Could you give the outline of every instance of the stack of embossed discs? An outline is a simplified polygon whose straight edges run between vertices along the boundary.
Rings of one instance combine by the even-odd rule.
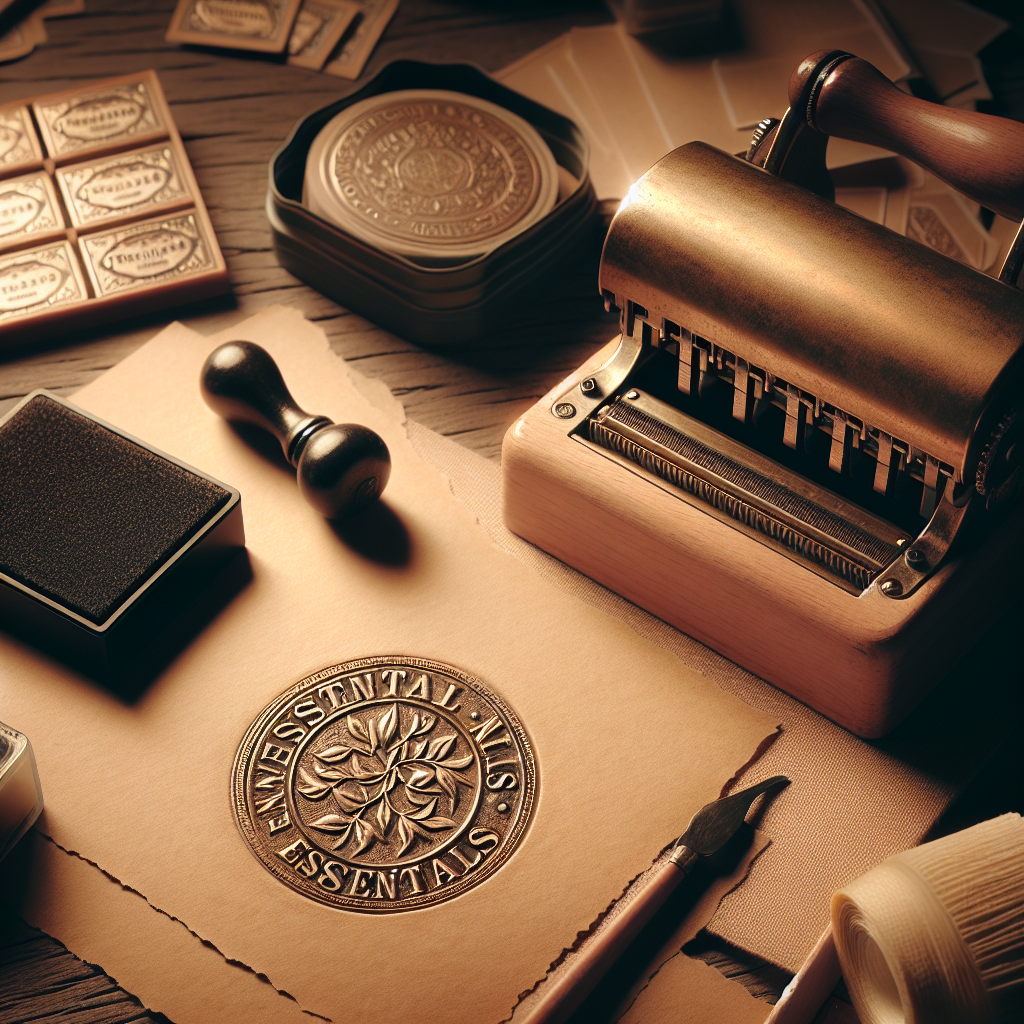
[[[490,253],[531,227],[554,208],[559,188],[558,166],[536,128],[508,109],[473,95],[438,89],[408,89],[373,96],[346,108],[323,127],[310,149],[306,164],[304,199],[309,210],[366,243],[426,265],[449,265]]]
[[[91,325],[228,291],[227,271],[191,168],[154,71],[97,81],[72,90],[0,108],[0,344]]]

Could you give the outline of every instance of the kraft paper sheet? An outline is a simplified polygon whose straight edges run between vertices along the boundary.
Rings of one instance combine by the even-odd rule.
[[[253,579],[132,706],[6,637],[0,638],[0,693],[6,716],[33,739],[47,808],[40,827],[59,846],[89,861],[231,960],[243,964],[294,997],[301,1009],[339,1021],[391,1020],[411,1024],[501,1021],[566,947],[707,801],[713,799],[776,729],[777,718],[748,706],[620,621],[575,599],[496,547],[440,473],[416,455],[400,422],[362,397],[318,330],[292,309],[275,308],[210,339],[176,324],[75,396],[77,404],[241,489]],[[228,795],[232,761],[242,735],[265,706],[300,678],[322,667],[356,657],[390,653],[443,660],[477,676],[509,701],[529,731],[538,760],[539,788],[532,824],[517,852],[483,884],[434,908],[382,916],[359,915],[320,906],[287,889],[254,859],[235,827]],[[409,557],[403,566],[380,564],[354,550],[301,500],[292,474],[267,461],[202,404],[197,386],[200,367],[213,346],[236,337],[256,341],[271,350],[301,405],[339,420],[365,423],[386,438],[394,471],[382,512],[407,533]],[[135,993],[154,1009],[164,1009],[141,983]]]
[[[866,59],[891,81],[899,81],[909,76],[913,69],[909,56],[887,27],[862,0],[783,0],[771,3],[741,1],[739,9],[746,45],[741,53],[715,58],[713,62],[717,82],[735,128],[752,129],[763,116],[782,116],[786,108],[789,79],[794,68],[803,57],[816,50],[841,49]],[[774,108],[765,110],[766,103]]]
[[[623,197],[636,177],[634,164],[624,157],[601,107],[596,101],[588,87],[570,43],[571,35],[566,34],[496,75],[510,87],[561,112],[580,127],[589,141],[589,173],[599,199]]]
[[[577,28],[506,67],[497,76],[509,86],[575,120],[591,142],[590,175],[599,199],[619,199],[656,160],[678,146],[698,139],[730,153],[744,152],[750,143],[751,129],[762,117],[781,117],[788,106],[788,79],[799,60],[816,49],[843,49],[867,59],[895,83],[923,73],[947,103],[973,110],[976,99],[991,98],[976,54],[1008,27],[1008,23],[959,0],[885,0],[883,18],[877,5],[863,0],[737,0],[732,6],[744,40],[743,50],[715,57],[671,55],[632,37],[619,24]],[[832,137],[827,150],[827,166],[838,168],[892,154],[865,144]],[[860,203],[839,201],[870,217]]]

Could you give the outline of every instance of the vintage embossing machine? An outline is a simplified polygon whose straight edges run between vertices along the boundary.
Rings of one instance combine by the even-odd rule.
[[[794,72],[786,117],[761,123],[745,160],[695,142],[671,152],[634,184],[612,222],[602,255],[600,286],[609,307],[620,310],[622,334],[513,424],[503,445],[505,519],[509,528],[865,737],[887,733],[978,637],[1019,588],[1024,542],[1020,504],[1024,384],[1024,294],[1016,286],[1024,256],[1020,233],[998,281],[837,206],[824,158],[829,133],[875,143],[921,162],[988,208],[1019,221],[1024,211],[1024,127],[1011,121],[937,106],[901,93],[864,61],[836,51],[810,55]]]

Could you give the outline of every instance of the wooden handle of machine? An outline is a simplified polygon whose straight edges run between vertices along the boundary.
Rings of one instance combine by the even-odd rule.
[[[804,113],[811,127],[825,134],[879,146],[915,161],[967,196],[1010,220],[1020,221],[1024,215],[1024,124],[1000,117],[943,106],[903,93],[866,60],[843,54],[842,59],[825,62],[833,67],[819,87],[813,88]],[[791,106],[800,102],[811,75],[822,73],[821,63],[828,51],[811,53],[795,69],[788,88]]]

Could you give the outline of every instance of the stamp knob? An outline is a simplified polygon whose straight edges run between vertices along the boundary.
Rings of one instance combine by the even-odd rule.
[[[234,341],[221,345],[210,354],[202,369],[200,383],[203,399],[213,411],[230,421],[250,424],[270,432],[277,438],[288,461],[296,468],[299,487],[304,497],[320,514],[330,519],[342,518],[363,509],[381,494],[390,476],[390,454],[380,435],[359,424],[335,424],[327,417],[308,414],[296,404],[283,379],[277,364],[265,349],[248,341]]]

